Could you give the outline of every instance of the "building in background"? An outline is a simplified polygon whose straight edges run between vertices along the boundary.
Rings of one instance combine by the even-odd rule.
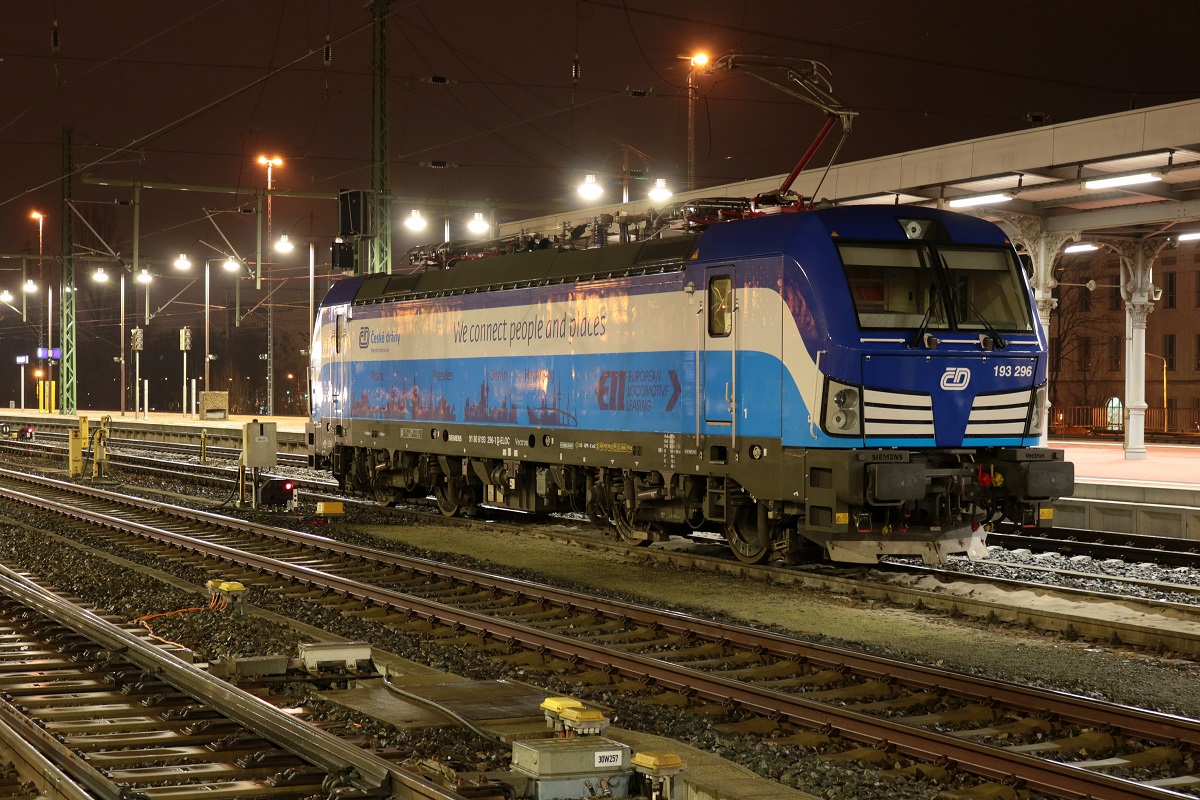
[[[1051,431],[1060,434],[1122,430],[1126,350],[1125,310],[1120,288],[1120,264],[1116,253],[1102,249],[1093,252],[1061,255],[1055,268],[1057,305],[1050,323]],[[1166,432],[1186,432],[1200,435],[1200,247],[1194,242],[1172,243],[1160,252],[1153,267],[1153,284],[1162,291],[1146,323],[1146,433]]]

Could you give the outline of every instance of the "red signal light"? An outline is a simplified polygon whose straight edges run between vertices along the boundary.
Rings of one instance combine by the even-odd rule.
[[[264,506],[287,506],[293,502],[296,485],[295,480],[274,478],[266,481],[262,486],[259,493],[259,503]]]

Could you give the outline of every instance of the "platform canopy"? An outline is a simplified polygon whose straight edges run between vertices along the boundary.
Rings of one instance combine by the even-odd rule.
[[[1159,234],[1181,223],[1200,220],[1200,99],[1070,122],[1066,122],[855,162],[806,170],[792,187],[802,195],[841,204],[886,203],[926,205],[1009,194],[1010,198],[977,206],[1041,218],[1046,231],[1082,231],[1134,237]],[[501,226],[500,235],[514,234],[523,229],[553,235],[565,223],[580,224],[599,214],[643,211],[649,201],[582,208],[553,215],[510,222]],[[777,190],[787,175],[781,174],[677,194],[669,202],[704,197],[749,197]],[[1089,186],[1090,182],[1104,178],[1130,178],[1149,173],[1155,180],[1119,186]]]

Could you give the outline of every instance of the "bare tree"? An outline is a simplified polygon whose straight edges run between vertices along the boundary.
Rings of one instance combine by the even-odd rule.
[[[1121,312],[1110,308],[1108,293],[1119,291],[1111,286],[1117,281],[1105,277],[1108,270],[1103,261],[1096,259],[1071,259],[1055,271],[1059,285],[1055,291],[1058,304],[1051,318],[1050,333],[1052,340],[1049,369],[1051,403],[1056,406],[1100,406],[1111,394],[1117,382],[1110,374],[1107,356],[1108,340],[1123,333],[1123,318]],[[1093,279],[1098,288],[1089,289],[1086,284]]]

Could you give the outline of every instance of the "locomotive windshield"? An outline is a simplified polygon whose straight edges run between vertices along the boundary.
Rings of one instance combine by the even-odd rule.
[[[1027,331],[1032,330],[1031,317],[1015,259],[1006,249],[995,249],[859,244],[840,244],[839,248],[860,327],[864,329],[937,329]]]
[[[992,329],[1010,331],[1028,331],[1032,329],[1030,315],[1025,293],[1016,273],[1016,265],[1010,253],[1004,250],[956,249],[941,247],[937,250],[946,271],[958,328],[965,330]]]

